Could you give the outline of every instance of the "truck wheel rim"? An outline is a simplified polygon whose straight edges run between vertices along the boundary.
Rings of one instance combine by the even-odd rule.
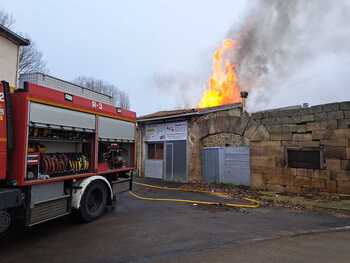
[[[11,224],[11,218],[10,214],[5,211],[0,211],[0,233],[1,233],[7,230]]]
[[[87,204],[87,208],[90,213],[94,213],[99,210],[100,206],[101,207],[103,200],[103,193],[98,189],[94,189],[89,196]]]

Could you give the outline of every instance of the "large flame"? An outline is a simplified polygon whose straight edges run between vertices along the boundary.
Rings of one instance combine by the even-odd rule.
[[[217,48],[213,56],[213,71],[211,76],[208,81],[207,86],[198,105],[199,108],[211,107],[228,104],[236,103],[241,101],[240,94],[240,89],[238,83],[234,65],[230,61],[228,57],[232,52],[235,47],[235,43],[232,39],[227,39],[223,41],[222,47]]]

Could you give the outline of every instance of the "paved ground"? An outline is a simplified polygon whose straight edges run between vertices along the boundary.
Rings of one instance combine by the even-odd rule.
[[[125,193],[121,198],[118,206],[114,211],[107,214],[101,219],[89,224],[74,224],[67,218],[41,225],[27,231],[14,233],[11,237],[0,241],[0,262],[48,262],[52,263],[61,262],[173,262],[235,262],[288,262],[350,262],[350,232],[345,231],[341,232],[323,233],[308,235],[293,235],[296,233],[307,232],[311,230],[324,230],[340,226],[350,225],[350,218],[322,213],[310,212],[297,212],[279,208],[261,208],[253,210],[240,210],[212,207],[204,207],[185,204],[162,203],[136,200]],[[190,197],[203,198],[203,195],[187,193],[180,197]],[[161,196],[176,197],[176,193],[162,192]],[[144,194],[154,195],[157,191],[147,192],[140,191]]]

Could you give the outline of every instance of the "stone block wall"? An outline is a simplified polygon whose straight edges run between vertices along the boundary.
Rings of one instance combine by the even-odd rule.
[[[270,135],[264,138],[266,139],[250,141],[251,153],[251,170],[252,186],[256,188],[287,192],[317,192],[350,193],[350,102],[345,102],[320,105],[302,109],[262,112],[252,114],[251,118],[256,122],[264,126]],[[325,164],[324,169],[304,169],[287,167],[286,149],[289,147],[319,147],[324,149]]]

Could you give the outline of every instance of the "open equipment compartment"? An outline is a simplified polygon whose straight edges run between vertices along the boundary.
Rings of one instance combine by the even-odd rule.
[[[71,175],[88,173],[94,170],[94,161],[95,133],[96,119],[95,115],[47,105],[34,102],[30,102],[29,107],[29,123],[27,157],[27,167],[26,180],[48,179],[50,178]]]
[[[121,170],[125,169],[127,170],[134,167],[134,146],[135,142],[134,138],[135,124],[131,122],[124,121],[101,116],[98,116],[98,168],[99,172],[104,172],[114,170]]]

